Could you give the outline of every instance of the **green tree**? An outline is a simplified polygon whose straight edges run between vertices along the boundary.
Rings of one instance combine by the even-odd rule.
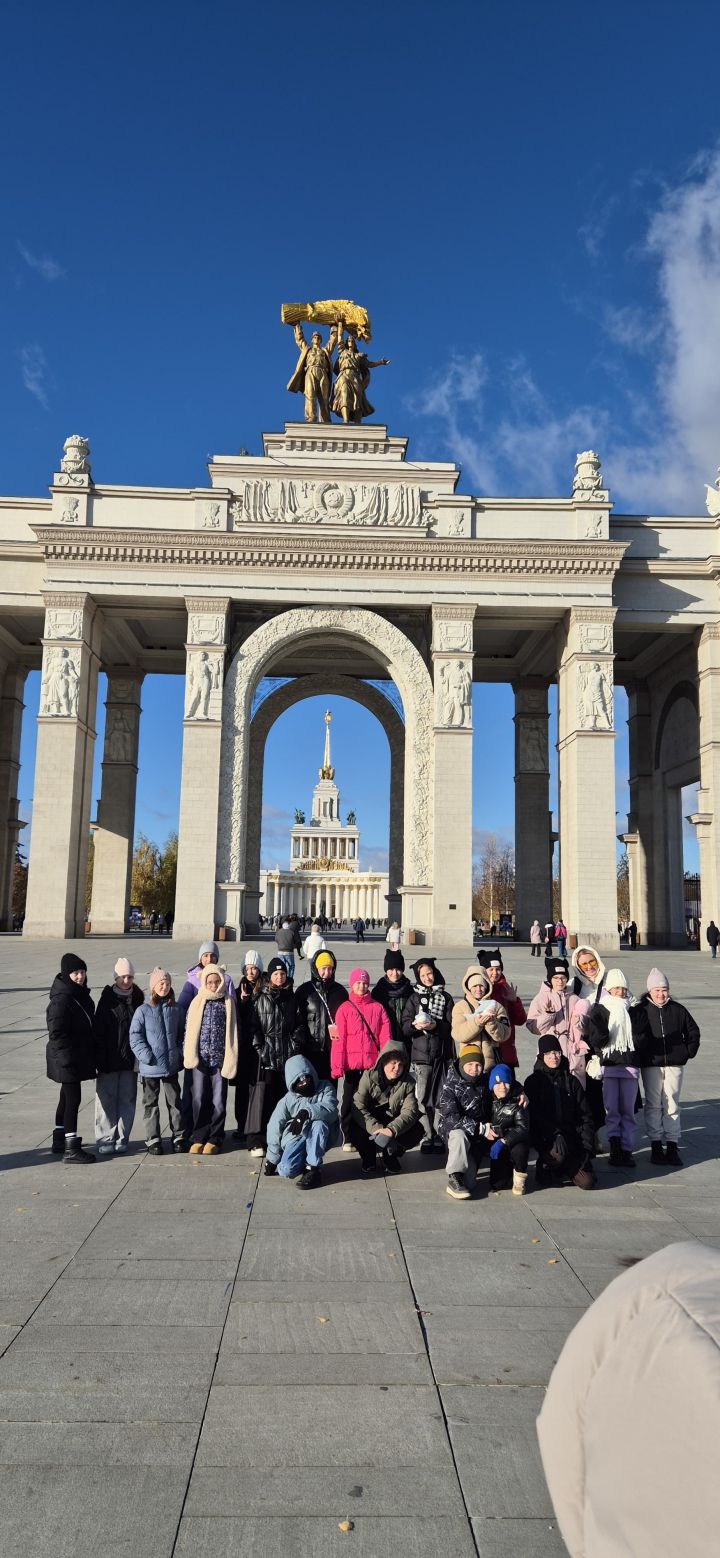
[[[629,872],[629,860],[626,850],[619,857],[617,865],[617,906],[618,920],[623,924],[629,923],[630,917]]]
[[[94,834],[91,832],[89,842],[87,864],[86,889],[86,908],[87,916],[89,917],[91,908],[94,870],[94,859],[95,847]]]
[[[174,911],[176,888],[178,852],[178,836],[175,831],[167,839],[159,858],[158,877],[158,912]]]
[[[21,846],[16,846],[13,874],[12,911],[13,921],[23,918],[25,914],[27,890],[28,868]]]
[[[145,914],[156,908],[160,913],[164,907],[159,901],[160,852],[157,845],[143,834],[139,834],[134,852],[131,887],[131,903],[141,908]]]

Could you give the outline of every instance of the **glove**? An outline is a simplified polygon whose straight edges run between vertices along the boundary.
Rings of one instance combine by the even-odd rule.
[[[551,1161],[557,1165],[561,1164],[565,1161],[568,1152],[567,1143],[561,1133],[557,1133],[548,1154]]]
[[[308,1110],[300,1110],[289,1123],[287,1129],[293,1136],[300,1136],[304,1125],[310,1118]]]
[[[272,1177],[277,1175],[277,1165],[266,1159],[264,1164],[263,1173],[265,1177]]]
[[[491,1160],[497,1160],[504,1148],[504,1143],[501,1138],[499,1138],[493,1142],[491,1146],[489,1155]]]

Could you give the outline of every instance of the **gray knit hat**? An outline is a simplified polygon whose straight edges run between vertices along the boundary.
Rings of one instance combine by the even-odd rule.
[[[208,954],[214,956],[216,960],[219,959],[219,950],[217,944],[211,940],[206,940],[200,945],[198,955],[198,960]]]
[[[651,970],[647,978],[646,985],[647,990],[649,991],[655,988],[664,987],[669,989],[669,981],[666,975],[658,968],[654,966]]]

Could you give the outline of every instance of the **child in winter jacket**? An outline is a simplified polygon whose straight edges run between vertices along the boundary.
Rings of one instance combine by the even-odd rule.
[[[536,1185],[552,1182],[559,1183],[570,1181],[583,1190],[590,1190],[596,1181],[592,1165],[594,1146],[594,1131],[592,1117],[585,1093],[577,1078],[571,1075],[558,1038],[550,1032],[539,1040],[539,1054],[533,1072],[525,1081],[525,1091],[529,1099],[530,1116],[529,1120],[530,1140],[538,1155],[535,1172]]]
[[[483,1075],[483,1050],[479,1041],[462,1046],[458,1059],[450,1065],[445,1077],[439,1100],[439,1134],[448,1151],[447,1166],[448,1182],[446,1191],[453,1199],[470,1199],[481,1160],[489,1151],[493,1137],[491,1121],[492,1103],[487,1084],[487,1075]]]
[[[134,967],[128,959],[118,957],[114,970],[114,983],[104,987],[95,1012],[94,1029],[96,1068],[95,1138],[99,1155],[126,1152],[135,1115],[137,1092],[137,1064],[129,1039],[132,1017],[143,1001],[142,992],[134,982]]]
[[[576,994],[573,986],[569,985],[569,971],[566,959],[554,958],[546,961],[546,978],[528,1008],[527,1025],[528,1032],[539,1037],[551,1031],[559,1038],[562,1052],[567,1060],[571,1074],[577,1077],[582,1086],[586,1087],[586,1063],[592,1050],[585,1037],[591,1007],[588,1000]]]
[[[412,992],[412,986],[405,973],[405,960],[399,948],[391,944],[384,957],[383,967],[384,973],[372,990],[372,998],[380,1003],[385,1009],[389,1016],[393,1040],[404,1041],[402,1029],[402,1018],[406,1003]]]
[[[138,1061],[142,1087],[146,1145],[150,1155],[161,1155],[163,1150],[160,1132],[159,1097],[162,1083],[173,1140],[173,1150],[177,1153],[187,1151],[187,1137],[182,1123],[178,1074],[182,1061],[182,1043],[185,1024],[185,1013],[175,1002],[170,973],[156,966],[149,975],[149,998],[135,1011],[130,1028],[130,1045]]]
[[[430,1153],[442,1146],[435,1131],[435,1115],[446,1069],[452,1055],[451,1030],[452,997],[446,990],[443,976],[432,957],[422,956],[411,966],[416,982],[404,1009],[402,1021],[402,1036],[410,1046],[410,1058],[414,1074],[423,1135],[421,1152]]]
[[[587,1064],[587,1073],[592,1078],[601,1078],[610,1151],[609,1166],[613,1168],[635,1168],[635,1160],[632,1154],[635,1134],[635,1105],[642,1054],[649,1037],[649,1025],[646,1010],[635,1003],[621,969],[610,969],[605,977],[604,988],[599,1000],[591,1009],[589,1031],[595,1053]]]
[[[422,1134],[414,1082],[410,1076],[407,1049],[402,1042],[389,1040],[381,1050],[374,1065],[361,1074],[354,1098],[349,1128],[350,1139],[362,1159],[362,1174],[372,1174],[377,1167],[389,1174],[398,1174],[401,1169],[400,1160],[406,1149],[417,1144]]]
[[[326,1150],[338,1144],[340,1137],[336,1091],[329,1079],[321,1081],[312,1063],[306,1056],[294,1055],[285,1064],[286,1093],[276,1106],[267,1127],[267,1146],[264,1174],[270,1177],[276,1175],[297,1179],[298,1188],[309,1189],[320,1184],[322,1163]]]
[[[390,1021],[384,1008],[369,995],[370,975],[366,969],[358,968],[351,971],[348,982],[350,994],[348,999],[338,1007],[334,1022],[329,1029],[331,1040],[331,1075],[333,1079],[344,1078],[340,1106],[340,1121],[345,1147],[352,1145],[350,1129],[354,1096],[364,1071],[374,1066],[381,1048],[391,1039]]]
[[[685,1065],[696,1056],[700,1042],[700,1030],[693,1017],[685,1007],[671,997],[668,979],[662,971],[654,967],[647,977],[647,993],[640,1003],[646,1011],[649,1028],[647,1044],[642,1056],[642,1075],[645,1098],[645,1127],[651,1143],[651,1163],[682,1167],[682,1161],[679,1153],[680,1129],[679,1101]]]
[[[502,1047],[510,1036],[510,1021],[503,1005],[492,997],[491,982],[482,966],[473,963],[466,971],[462,979],[463,997],[453,1005],[451,1025],[456,1057],[463,1045],[478,1042],[482,1048],[485,1068],[487,1072],[500,1060]]]
[[[523,1095],[520,1085],[514,1080],[511,1067],[499,1063],[491,1071],[487,1081],[492,1099],[490,1121],[495,1138],[490,1147],[490,1191],[498,1191],[512,1187],[513,1194],[520,1195],[525,1194],[529,1146],[529,1122],[528,1107],[519,1101]]]
[[[52,1140],[52,1153],[64,1154],[64,1164],[82,1165],[95,1162],[96,1158],[82,1147],[82,1140],[77,1133],[78,1116],[81,1100],[81,1082],[95,1077],[93,1026],[95,1007],[87,985],[87,964],[78,956],[71,952],[62,955],[59,973],[52,984],[47,1012],[48,1043],[46,1049],[47,1078],[61,1085]]]
[[[499,1060],[515,1069],[519,1063],[515,1043],[516,1027],[525,1024],[527,1013],[515,989],[505,977],[502,959],[499,947],[490,952],[484,950],[478,953],[478,961],[482,965],[491,984],[491,996],[501,1004],[508,1016],[510,1028],[509,1036],[500,1046]]]
[[[238,1061],[238,1037],[235,999],[228,994],[222,969],[210,964],[202,970],[199,989],[187,1012],[184,1043],[184,1060],[186,1071],[191,1071],[193,1128],[190,1153],[211,1155],[221,1151],[224,1137],[228,1082],[236,1076]]]

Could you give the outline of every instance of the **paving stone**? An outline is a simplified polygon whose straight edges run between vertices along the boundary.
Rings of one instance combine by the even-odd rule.
[[[501,1308],[497,1314],[490,1312],[481,1324],[468,1329],[467,1307],[439,1305],[423,1315],[434,1376],[439,1383],[498,1385],[545,1385],[569,1332],[586,1311],[582,1307],[544,1306]]]
[[[299,1302],[357,1302],[367,1304],[380,1319],[378,1284],[369,1282],[337,1282],[331,1279],[279,1282],[242,1280],[242,1265],[233,1290],[233,1301],[268,1304],[273,1302],[295,1304]],[[389,1285],[383,1285],[383,1294]]]
[[[286,1558],[348,1558],[349,1545],[364,1558],[385,1558],[391,1553],[394,1558],[425,1558],[434,1553],[452,1553],[453,1558],[476,1558],[476,1550],[465,1519],[425,1520],[409,1517],[356,1519],[349,1534],[339,1529],[339,1520],[325,1518],[307,1519],[238,1519],[232,1518],[198,1519],[185,1516],[181,1524],[175,1558],[277,1558],[278,1553]]]
[[[419,1477],[428,1464],[443,1466],[449,1474],[452,1466],[437,1394],[432,1388],[398,1386],[390,1387],[358,1386],[353,1389],[351,1410],[347,1392],[341,1387],[318,1385],[303,1389],[302,1432],[298,1430],[297,1414],[288,1411],[287,1391],[282,1387],[214,1387],[211,1392],[197,1455],[197,1466],[225,1466],[255,1468],[366,1465],[380,1467],[390,1464],[413,1469]]]
[[[466,1252],[445,1250],[439,1258],[437,1252],[416,1246],[408,1247],[405,1254],[415,1293],[422,1309],[430,1309],[452,1297],[456,1303],[509,1306],[581,1305],[588,1300],[581,1284],[561,1257],[552,1265],[544,1247],[531,1245],[521,1253],[505,1250]]]
[[[426,1353],[323,1351],[321,1368],[323,1384],[352,1387],[358,1385],[433,1384],[433,1376]],[[302,1353],[283,1353],[261,1352],[254,1354],[225,1351],[223,1342],[213,1380],[214,1385],[315,1385],[319,1376],[318,1351]]]
[[[362,1241],[353,1233],[316,1227],[309,1238],[304,1228],[278,1231],[269,1229],[245,1244],[239,1274],[241,1281],[316,1282],[327,1279],[334,1282],[392,1284],[407,1284],[401,1247],[395,1232],[379,1233],[365,1231]]]
[[[464,1507],[457,1476],[444,1455],[422,1466],[402,1464],[394,1454],[385,1468],[356,1462],[349,1466],[254,1466],[251,1477],[233,1473],[225,1466],[206,1467],[195,1464],[189,1486],[185,1515],[195,1517],[241,1517],[264,1516],[271,1510],[275,1516],[331,1516],[335,1518],[387,1515],[405,1518],[436,1517],[445,1519],[464,1516]]]
[[[37,1352],[64,1357],[75,1353],[104,1351],[118,1353],[152,1354],[156,1352],[166,1352],[177,1358],[182,1358],[187,1350],[214,1353],[218,1352],[222,1331],[222,1326],[184,1325],[93,1324],[89,1315],[87,1324],[42,1324],[35,1316],[23,1329],[12,1345],[20,1352]]]
[[[4,1355],[22,1328],[18,1325],[0,1325],[0,1358]]]
[[[0,1425],[0,1466],[129,1466],[180,1467],[190,1471],[197,1438],[197,1425],[156,1421],[149,1424],[100,1422],[43,1423],[23,1421]]]
[[[151,1259],[122,1256],[94,1259],[86,1255],[85,1245],[81,1252],[65,1269],[64,1275],[68,1281],[109,1280],[140,1282],[153,1280],[168,1281],[190,1280],[219,1283],[225,1287],[233,1283],[238,1263],[238,1251],[222,1260],[198,1259],[191,1253],[184,1259]]]
[[[489,1386],[440,1386],[458,1471],[470,1516],[553,1519],[553,1512],[542,1469],[534,1424],[544,1397],[544,1390],[531,1387],[510,1387],[500,1390]]]
[[[38,1310],[38,1321],[43,1324],[105,1325],[170,1326],[195,1324],[201,1326],[222,1324],[230,1299],[231,1284],[206,1282],[200,1280],[164,1281],[156,1279],[137,1283],[87,1279],[75,1281],[62,1276]]]
[[[296,1296],[294,1301],[274,1302],[233,1301],[228,1312],[221,1350],[222,1357],[231,1352],[242,1352],[251,1354],[276,1353],[323,1355],[339,1353],[375,1354],[424,1352],[424,1342],[415,1307],[406,1285],[398,1289],[399,1297],[394,1297],[394,1284],[392,1292],[383,1297],[381,1306],[347,1298],[337,1299],[321,1296],[312,1301]]]
[[[118,1206],[109,1211],[84,1243],[83,1257],[92,1258],[121,1256],[133,1259],[165,1259],[188,1260],[193,1262],[223,1258],[231,1252],[239,1254],[248,1224],[249,1211],[245,1208],[234,1216],[219,1216],[209,1211],[186,1211],[172,1217],[163,1225],[156,1216],[149,1219],[144,1216],[124,1213],[122,1196]]]
[[[33,1357],[15,1352],[0,1360],[0,1421],[49,1422],[200,1422],[213,1375],[214,1355],[184,1356],[181,1371],[174,1355],[82,1354],[54,1360],[50,1374],[45,1354]]]
[[[0,1468],[0,1506],[3,1512],[3,1547],[14,1558],[100,1558],[101,1554],[130,1555],[134,1558],[172,1558],[187,1482],[187,1472],[171,1466],[38,1465],[15,1465]]]
[[[478,1558],[567,1558],[567,1551],[556,1522],[545,1519],[483,1519],[473,1519],[472,1526],[477,1546]]]

